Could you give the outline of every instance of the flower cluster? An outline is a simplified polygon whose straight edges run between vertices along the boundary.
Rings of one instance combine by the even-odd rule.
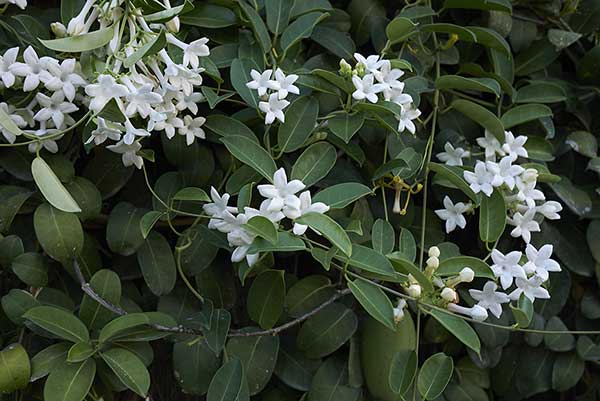
[[[366,100],[372,103],[376,103],[382,100],[394,103],[400,106],[401,112],[396,117],[398,121],[398,131],[401,132],[407,130],[413,134],[416,132],[416,127],[413,121],[418,118],[421,114],[420,110],[414,107],[413,98],[408,94],[403,92],[405,84],[399,80],[404,74],[402,70],[392,67],[390,60],[381,59],[380,55],[371,55],[365,58],[362,54],[354,53],[356,64],[353,70],[343,59],[341,63],[341,74],[348,74],[352,76],[352,80],[355,90],[352,94],[352,97],[357,100]]]
[[[75,37],[99,28],[113,27],[113,37],[105,47],[93,51],[97,55],[106,58],[103,69],[84,79],[75,58],[60,61],[47,57],[39,57],[31,47],[24,51],[24,62],[17,62],[18,48],[9,49],[0,59],[0,80],[5,88],[16,87],[22,77],[22,91],[29,92],[43,86],[50,94],[39,93],[23,110],[7,104],[1,106],[19,127],[40,125],[29,131],[37,137],[52,136],[41,144],[52,153],[59,148],[54,140],[60,138],[60,132],[76,122],[69,115],[83,106],[92,112],[95,126],[85,144],[101,145],[109,140],[108,150],[121,154],[124,165],[142,167],[143,159],[138,153],[142,146],[140,140],[162,130],[170,140],[177,134],[184,136],[187,144],[191,145],[195,139],[206,137],[202,127],[206,118],[197,116],[199,102],[204,99],[198,88],[203,82],[200,58],[210,55],[206,37],[186,44],[176,36],[179,26],[178,16],[164,23],[148,23],[139,10],[128,9],[124,0],[99,1],[86,0],[79,13],[65,26],[59,22],[53,23],[52,30],[59,37]],[[164,47],[153,54],[146,55],[149,46],[163,35],[167,43],[182,53],[181,62],[174,61]],[[3,130],[4,137],[11,143],[16,139],[11,133]],[[171,8],[168,0],[163,0],[165,11]],[[86,98],[76,92],[80,87],[84,89]],[[107,107],[112,107],[111,113],[104,113]]]
[[[256,216],[262,216],[268,219],[278,227],[284,218],[290,219],[293,224],[292,232],[296,235],[303,235],[309,227],[294,220],[308,213],[326,213],[330,208],[322,202],[312,203],[310,191],[299,192],[305,189],[305,185],[299,180],[288,181],[285,170],[281,168],[274,173],[273,184],[264,184],[257,187],[260,194],[265,198],[257,209],[249,207],[244,207],[244,212],[240,213],[237,207],[228,206],[230,195],[226,193],[221,196],[215,188],[211,188],[212,203],[204,205],[204,210],[211,218],[208,224],[209,228],[218,230],[226,234],[230,246],[235,247],[231,257],[232,262],[240,262],[245,257],[249,265],[253,265],[259,258],[259,253],[249,254],[250,247],[257,235],[247,230],[244,226],[250,219]]]
[[[464,171],[464,178],[474,193],[482,193],[486,196],[491,196],[494,190],[500,190],[506,202],[508,213],[507,222],[515,228],[510,232],[513,237],[520,237],[528,244],[531,239],[531,233],[540,231],[540,224],[535,218],[539,215],[544,218],[553,220],[561,218],[558,213],[562,210],[562,205],[555,201],[547,201],[544,194],[537,185],[538,173],[536,169],[523,167],[516,163],[519,157],[528,158],[528,153],[524,146],[527,136],[514,136],[510,131],[506,131],[504,143],[500,143],[493,135],[486,131],[485,136],[477,139],[477,143],[485,149],[485,161],[477,160],[474,167],[474,171]],[[463,214],[473,209],[472,204],[465,204],[461,202],[454,203],[447,196],[444,200],[444,209],[437,210],[436,214],[442,219],[446,221],[446,231],[451,233],[456,227],[465,228],[466,222]],[[444,152],[437,154],[438,159],[452,166],[463,166],[463,158],[469,157],[471,153],[461,148],[455,148],[447,142]]]
[[[265,124],[272,124],[276,119],[283,123],[286,120],[283,111],[291,102],[285,100],[289,94],[299,94],[299,88],[294,84],[299,77],[295,74],[286,75],[279,67],[273,73],[273,69],[267,69],[261,73],[253,69],[250,73],[253,80],[245,84],[251,90],[256,90],[261,100],[258,105],[260,110],[265,114]]]
[[[25,97],[26,104],[14,105],[6,103],[0,103],[0,107],[23,132],[30,138],[40,138],[41,140],[29,144],[29,151],[33,153],[37,152],[40,146],[55,154],[59,150],[55,140],[60,138],[60,132],[75,124],[75,119],[70,115],[80,109],[74,102],[83,102],[83,96],[77,91],[87,84],[82,75],[76,59],[66,59],[61,62],[53,57],[39,57],[35,50],[30,46],[22,53],[22,61],[18,61],[19,57],[19,48],[15,47],[7,50],[0,58],[0,87],[24,92],[32,95]],[[14,143],[18,133],[11,131],[4,127],[0,127],[1,133],[8,143]]]

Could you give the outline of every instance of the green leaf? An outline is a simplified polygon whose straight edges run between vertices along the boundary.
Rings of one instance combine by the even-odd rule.
[[[101,329],[98,339],[100,343],[104,343],[110,340],[116,340],[122,336],[126,332],[130,329],[149,324],[149,320],[146,314],[142,313],[130,313],[112,320]]]
[[[69,363],[74,363],[81,362],[89,358],[95,354],[96,350],[92,344],[88,342],[77,342],[71,347],[68,352],[66,361]]]
[[[221,140],[234,157],[251,167],[269,181],[272,182],[274,173],[278,169],[271,155],[262,147],[255,142],[243,136],[237,135],[230,136],[221,138]]]
[[[254,281],[249,291],[247,303],[248,307],[248,313],[251,319],[259,324],[262,329],[271,329],[277,322],[282,314],[285,300],[285,289],[284,272],[280,270],[267,270],[260,274]]]
[[[288,291],[285,302],[288,314],[292,317],[297,318],[314,309],[332,297],[334,293],[333,285],[328,277],[321,275],[310,275],[296,282]]]
[[[595,46],[586,53],[583,58],[579,60],[577,71],[577,78],[584,83],[593,84],[598,84],[599,80],[597,76],[598,67],[600,66],[600,46]]]
[[[455,8],[468,9],[490,10],[497,11],[503,11],[508,13],[512,13],[512,7],[511,3],[507,0],[445,0],[442,8],[449,9]]]
[[[528,104],[524,105],[520,105],[512,108],[502,115],[501,120],[505,129],[508,129],[521,124],[546,117],[552,117],[553,114],[551,109],[547,106],[539,104]]]
[[[220,136],[240,135],[245,136],[258,143],[258,140],[252,130],[239,120],[224,115],[216,114],[212,114],[207,117],[204,126]]]
[[[403,350],[396,353],[393,357],[389,371],[389,386],[396,394],[405,394],[408,390],[413,381],[417,371],[417,362],[416,353],[411,350]]]
[[[89,333],[84,323],[71,313],[61,308],[50,306],[39,306],[28,310],[23,317],[33,323],[37,326],[60,338],[73,342],[85,342],[89,341]]]
[[[439,275],[444,276],[458,275],[464,267],[470,267],[475,272],[475,276],[485,278],[494,279],[494,275],[489,266],[489,265],[480,259],[469,256],[456,256],[441,260],[440,264],[435,273]]]
[[[471,101],[459,99],[452,102],[451,107],[458,111],[467,117],[480,125],[489,131],[502,143],[504,143],[505,137],[503,124],[494,114],[485,108]]]
[[[255,239],[248,251],[249,254],[254,254],[258,252],[293,252],[307,249],[303,240],[287,232],[279,232],[278,234],[277,243],[272,243],[260,238]]]
[[[573,387],[579,382],[583,375],[585,368],[585,363],[574,351],[569,353],[562,353],[557,356],[553,366],[552,377],[552,388],[557,391],[563,392]]]
[[[317,142],[308,147],[297,159],[292,169],[291,178],[301,180],[307,188],[317,183],[327,175],[335,165],[337,158],[336,150],[333,146],[325,142]]]
[[[150,211],[145,213],[139,221],[139,226],[143,239],[147,239],[148,236],[154,226],[166,213],[159,211]]]
[[[447,23],[435,23],[431,24],[420,25],[420,32],[431,32],[444,33],[449,35],[456,34],[460,40],[475,43],[476,41],[476,37],[472,31],[467,28],[458,25]]]
[[[388,260],[389,259],[395,270],[407,276],[408,274],[412,275],[426,292],[432,292],[434,289],[433,285],[430,279],[416,266],[410,261],[404,258],[403,254],[399,255],[398,253],[392,253],[387,255]]]
[[[46,203],[42,203],[36,210],[34,214],[34,225],[35,233],[40,244],[46,253],[54,259],[64,263],[71,263],[74,258],[79,255],[83,247],[84,238],[81,224],[76,215],[58,210]]]
[[[562,87],[557,84],[546,82],[535,82],[518,89],[515,101],[517,103],[554,103],[566,100],[566,94]]]
[[[30,286],[38,288],[46,286],[48,281],[48,265],[45,257],[38,253],[32,252],[28,252],[19,255],[14,258],[11,265],[11,269],[19,278],[22,281]]]
[[[44,197],[51,205],[64,212],[81,212],[81,209],[77,203],[63,185],[47,163],[41,158],[41,157],[37,157],[32,161],[31,168],[32,174],[35,182],[44,196]]]
[[[134,53],[126,58],[123,64],[126,68],[131,68],[137,62],[141,60],[146,57],[154,55],[167,46],[166,36],[164,28],[160,33],[155,36],[149,41],[142,46],[137,49]]]
[[[328,127],[332,132],[335,135],[341,139],[347,144],[350,140],[358,131],[364,124],[364,117],[363,113],[356,113],[354,114],[345,114],[337,115],[332,118],[328,121]]]
[[[276,244],[278,241],[278,233],[277,229],[272,221],[267,218],[263,216],[258,215],[253,217],[245,224],[244,223],[244,228],[250,232],[268,241],[273,244]]]
[[[436,320],[464,344],[479,354],[481,346],[479,339],[474,329],[469,324],[459,317],[434,309],[429,312]]]
[[[293,346],[286,346],[285,342],[280,346],[277,358],[277,363],[275,369],[275,375],[285,384],[290,387],[299,391],[308,391],[311,387],[311,383],[315,373],[321,364],[321,360],[308,359],[299,351]]]
[[[294,45],[302,40],[311,36],[314,27],[321,21],[329,16],[329,13],[311,12],[310,13],[303,15],[290,24],[282,33],[280,43],[281,48],[286,52]]]
[[[594,158],[597,156],[598,148],[598,142],[595,136],[590,133],[586,131],[574,131],[569,134],[565,141],[572,149],[581,154],[585,156],[590,158]]]
[[[112,209],[108,219],[106,234],[106,240],[111,251],[124,256],[129,256],[135,253],[137,249],[141,246],[144,241],[144,237],[140,229],[142,220],[145,215],[144,210],[136,208],[128,202],[120,202]]]
[[[220,366],[220,359],[208,346],[205,340],[199,340],[190,345],[187,340],[175,343],[173,350],[173,369],[179,385],[187,393],[197,395],[204,395],[208,390],[209,385],[212,378]]]
[[[523,294],[519,298],[517,307],[512,304],[509,304],[516,322],[520,328],[527,328],[530,324],[532,320],[533,316],[533,304],[531,300]]]
[[[495,242],[503,234],[506,224],[506,207],[504,198],[501,192],[497,190],[495,190],[490,197],[484,196],[482,199],[479,210],[480,210],[479,223],[479,233],[482,241],[490,243]]]
[[[311,212],[302,216],[296,220],[298,223],[305,224],[319,232],[333,244],[339,248],[342,252],[348,256],[351,256],[352,252],[352,245],[348,236],[339,224],[329,217],[323,214]],[[317,201],[315,197],[315,202]]]
[[[473,202],[477,203],[478,201],[477,196],[469,186],[464,179],[463,174],[463,170],[459,168],[442,164],[430,162],[429,165],[430,170],[441,176],[444,179],[448,180],[453,184],[472,200]]]
[[[341,355],[336,355],[325,360],[318,369],[314,375],[306,401],[320,401],[324,400],[337,401],[358,401],[361,396],[361,388],[355,384],[353,385],[351,379],[352,371],[351,373],[352,366],[349,366],[348,360]]]
[[[179,17],[182,24],[195,26],[203,28],[225,28],[236,24],[237,22],[236,14],[229,8],[213,4],[206,4],[194,2],[194,9],[184,14]]]
[[[353,281],[347,280],[348,286],[355,297],[367,312],[374,318],[392,330],[396,330],[396,324],[395,326],[393,307],[387,295],[378,287],[366,281],[359,279]]]
[[[31,376],[30,381],[32,382],[44,377],[65,361],[71,344],[64,342],[51,345],[37,353],[31,360]]]
[[[9,186],[3,188],[5,189],[0,188],[0,198],[2,201],[0,204],[0,232],[8,232],[14,219],[25,203],[34,193],[34,192],[24,188]]]
[[[134,353],[123,348],[114,347],[100,353],[102,358],[112,371],[126,387],[142,397],[146,397],[150,386],[150,376],[143,362]]]
[[[226,309],[217,309],[212,311],[209,323],[210,323],[210,329],[203,330],[208,347],[212,350],[214,354],[219,355],[221,352],[225,344],[231,323],[231,315]]]
[[[426,400],[433,400],[440,396],[446,387],[452,376],[453,370],[453,359],[441,352],[430,356],[423,364],[418,374],[417,385],[419,392]]]
[[[394,268],[386,257],[380,253],[368,247],[356,244],[352,244],[352,255],[347,259],[343,257],[335,256],[347,262],[352,266],[360,269],[366,271],[390,277],[397,277]]]
[[[236,1],[248,19],[253,29],[254,34],[264,53],[270,52],[271,48],[271,39],[269,33],[265,24],[260,16],[254,8],[243,0]]]
[[[300,148],[305,142],[313,131],[317,120],[319,109],[319,104],[316,98],[307,96],[303,96],[295,100],[286,111],[286,117],[285,122],[280,125],[277,136],[278,144],[281,152],[291,152]]]
[[[154,295],[160,296],[170,293],[175,284],[177,274],[176,269],[175,261],[169,244],[163,236],[157,232],[153,231],[137,251],[137,260],[141,269],[144,280]]]
[[[572,350],[575,348],[575,338],[573,334],[567,333],[563,334],[555,333],[544,333],[544,342],[547,348],[556,352],[564,352]],[[568,331],[568,328],[559,317],[553,316],[548,321],[545,328],[546,331]]]
[[[507,57],[512,59],[512,53],[510,47],[506,41],[499,33],[492,29],[475,26],[469,26],[468,29],[474,34],[476,38],[475,42],[482,45],[487,47],[491,50],[492,49],[496,50]]]
[[[477,91],[495,94],[498,98],[502,92],[500,86],[496,80],[489,78],[468,78],[456,75],[443,75],[436,80],[435,83],[436,88],[444,90],[445,89],[454,89],[470,91]]]
[[[577,41],[582,37],[581,33],[556,29],[548,29],[548,40],[555,46],[557,51],[563,50],[571,45]]]
[[[66,184],[66,188],[76,202],[82,210],[81,212],[77,213],[79,217],[82,221],[98,217],[100,214],[102,206],[102,196],[99,190],[92,182],[85,178],[81,177],[75,177],[73,180]]]
[[[307,319],[300,329],[297,338],[297,347],[309,358],[319,358],[332,353],[342,346],[356,331],[358,323],[356,315],[347,307],[339,303],[332,303],[321,310],[316,314]]]
[[[557,58],[559,54],[556,50],[555,46],[546,39],[542,39],[531,44],[525,51],[521,51],[515,59],[515,75],[524,76],[543,69],[549,65]]]
[[[107,269],[103,269],[96,272],[90,280],[90,287],[103,299],[115,305],[119,305],[121,297],[121,283],[118,275],[112,271]],[[114,313],[107,309],[85,293],[82,300],[79,312],[80,319],[91,329],[100,329],[114,317]]]
[[[230,79],[233,87],[240,96],[251,108],[258,108],[258,95],[256,91],[251,89],[246,86],[247,83],[253,80],[250,74],[251,70],[261,71],[261,69],[253,60],[245,58],[237,58],[232,61],[230,71]]]
[[[372,193],[371,189],[364,185],[356,182],[348,182],[346,183],[336,184],[324,189],[316,194],[313,199],[313,203],[322,202],[329,206],[332,209],[338,209],[346,207],[351,203],[367,195]]]
[[[226,348],[226,352],[229,358],[239,359],[242,364],[246,381],[248,385],[249,394],[252,396],[261,392],[266,386],[270,380],[276,365],[277,357],[279,349],[279,336],[252,336],[250,337],[239,337],[231,338],[228,343]],[[249,332],[257,331],[257,328],[245,328],[244,331]]]
[[[29,357],[26,350],[21,344],[16,343],[9,345],[0,351],[0,375],[0,394],[9,394],[15,391],[26,387],[29,382],[31,371],[31,367]]]
[[[265,0],[265,4],[267,24],[268,27],[271,32],[276,35],[280,35],[288,25],[290,18],[290,13],[294,4],[294,0]]]
[[[351,59],[356,49],[356,46],[349,33],[345,32],[325,26],[315,26],[311,35],[311,39],[329,51],[334,55],[342,59]]]
[[[249,392],[242,364],[238,358],[233,358],[221,366],[214,376],[209,387],[207,397],[207,401],[249,401]]]
[[[94,50],[108,44],[114,36],[114,26],[109,26],[92,32],[69,37],[47,40],[38,39],[45,47],[59,52],[74,53],[84,52]]]
[[[44,394],[43,396],[45,401],[82,401],[88,395],[96,373],[96,361],[91,357],[83,362],[74,364],[62,363],[52,370],[44,386]]]
[[[387,221],[382,219],[377,219],[374,224],[371,231],[371,238],[374,250],[384,255],[392,252],[394,248],[395,244],[395,234],[393,226]]]
[[[414,32],[417,25],[411,19],[403,17],[395,17],[386,27],[385,31],[388,39],[391,45],[401,42],[405,40]]]

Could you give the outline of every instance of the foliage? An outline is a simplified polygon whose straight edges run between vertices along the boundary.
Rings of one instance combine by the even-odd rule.
[[[386,0],[127,0],[0,0],[0,399],[62,401],[205,399],[209,400],[457,400],[597,399],[600,395],[597,365],[600,360],[600,199],[598,146],[600,69],[600,0],[422,0],[401,2]]]

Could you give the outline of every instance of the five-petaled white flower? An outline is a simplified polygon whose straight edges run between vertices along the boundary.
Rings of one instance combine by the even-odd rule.
[[[511,286],[513,282],[513,278],[527,278],[523,267],[519,263],[522,253],[518,251],[513,251],[506,254],[506,255],[494,248],[491,255],[494,264],[490,267],[496,277],[499,278],[503,289],[506,289]]]
[[[132,145],[134,141],[137,136],[142,137],[150,136],[149,132],[143,129],[137,128],[133,125],[128,118],[125,122],[125,134],[122,139],[125,145]]]
[[[504,184],[511,190],[515,187],[517,177],[524,172],[524,168],[518,165],[514,165],[512,164],[514,160],[511,156],[505,156],[498,163],[491,161],[486,161],[486,167],[492,176],[491,185],[498,188]]]
[[[138,142],[134,142],[131,144],[125,144],[122,140],[116,144],[107,146],[106,148],[113,152],[117,153],[122,155],[122,159],[123,165],[127,167],[134,165],[139,169],[141,169],[143,165],[143,158],[136,153],[141,149],[141,144]]]
[[[501,317],[502,311],[502,304],[510,302],[509,296],[505,293],[496,291],[498,287],[494,281],[487,281],[482,290],[470,289],[469,293],[474,300],[478,301],[476,304],[488,310],[497,318]]]
[[[502,150],[515,161],[519,156],[527,158],[528,157],[528,153],[524,146],[525,142],[527,141],[527,137],[522,135],[515,138],[511,131],[505,131],[505,142],[502,146]]]
[[[278,91],[278,95],[279,99],[283,99],[287,97],[289,93],[296,94],[296,95],[300,93],[298,87],[293,84],[298,80],[299,76],[295,74],[290,74],[286,76],[281,69],[277,68],[275,72],[275,80],[279,87]]]
[[[231,226],[230,222],[224,219],[224,215],[237,213],[238,209],[234,206],[228,206],[230,196],[227,192],[221,196],[215,188],[211,186],[211,198],[213,202],[203,205],[203,211],[213,218],[209,219],[208,228],[212,229],[216,229],[222,232],[226,232],[230,230]]]
[[[190,65],[193,69],[198,69],[200,64],[199,57],[205,57],[210,55],[210,51],[207,45],[208,39],[204,37],[192,42],[184,48],[183,64],[186,66]]]
[[[307,213],[316,213],[323,214],[329,210],[329,206],[321,202],[312,203],[310,191],[304,191],[299,195],[300,203],[300,207],[295,210],[290,207],[284,208],[284,212],[287,217],[291,219],[296,219]],[[295,221],[293,228],[293,233],[297,235],[301,235],[305,233],[308,227],[307,225],[301,224]]]
[[[413,107],[412,103],[400,104],[401,108],[401,114],[395,116],[398,121],[398,132],[402,132],[407,129],[411,134],[415,134],[416,131],[416,127],[413,121],[418,118],[421,114],[420,110]]]
[[[283,109],[288,106],[290,102],[286,100],[279,99],[277,93],[272,93],[269,97],[268,102],[263,101],[259,102],[259,108],[265,115],[265,124],[271,124],[277,119],[282,122],[285,122],[285,116],[283,112]]]
[[[206,120],[204,117],[199,117],[193,118],[192,116],[186,115],[183,120],[183,127],[179,128],[178,133],[186,137],[186,144],[189,146],[194,142],[195,138],[205,139],[205,133],[202,127]]]
[[[6,113],[10,118],[18,127],[23,128],[27,126],[27,123],[23,117],[15,112],[15,110],[13,106],[3,102],[0,102],[0,109]],[[0,125],[0,131],[6,140],[11,144],[15,142],[17,134],[7,129],[2,125]]]
[[[542,214],[546,218],[552,220],[556,220],[561,218],[558,212],[562,211],[562,206],[559,202],[555,201],[548,201],[536,207],[536,212]]]
[[[45,78],[44,83],[46,88],[52,91],[57,91],[62,90],[69,101],[73,101],[75,97],[77,88],[86,85],[86,81],[79,74],[75,72],[76,64],[76,59],[66,59],[61,64],[55,63],[48,63],[48,70],[52,75],[49,79]]]
[[[91,134],[85,144],[89,144],[93,141],[96,145],[100,145],[108,139],[119,141],[121,138],[121,134],[124,129],[122,125],[108,121],[98,116],[97,121],[97,128],[91,132]]]
[[[455,148],[450,142],[446,142],[444,146],[444,152],[441,152],[436,155],[439,160],[450,166],[463,166],[463,158],[466,158],[470,156],[470,152],[465,150],[460,147]]]
[[[367,72],[374,73],[378,73],[380,69],[386,60],[381,60],[379,55],[371,55],[366,58],[359,53],[354,53],[354,57],[358,64],[362,65]]]
[[[361,100],[366,99],[372,103],[377,103],[379,99],[377,94],[381,92],[385,89],[384,85],[380,83],[374,84],[374,74],[366,74],[362,79],[357,76],[352,76],[352,81],[356,90],[352,93],[352,97],[357,100]]]
[[[394,93],[402,92],[405,86],[404,82],[399,81],[399,78],[405,74],[402,70],[395,68],[391,68],[391,64],[388,59],[383,61],[386,61],[382,64],[381,69],[379,74],[375,74],[376,79],[384,86],[383,92],[385,100],[390,100]]]
[[[536,298],[543,299],[549,299],[550,295],[548,291],[540,285],[545,281],[537,275],[534,275],[528,279],[524,278],[516,278],[515,282],[517,287],[517,288],[510,293],[509,296],[511,300],[518,300],[522,293],[533,302],[534,302]]]
[[[502,145],[496,137],[489,131],[485,130],[484,137],[480,137],[475,140],[485,151],[485,156],[486,160],[495,160],[496,153],[497,154],[504,157],[505,153],[502,149]]]
[[[535,274],[542,278],[545,282],[549,276],[549,272],[561,272],[560,264],[551,258],[553,250],[553,246],[549,244],[543,245],[538,251],[532,244],[527,244],[525,252],[527,256],[528,261],[523,267],[528,274]]]
[[[16,79],[15,74],[11,71],[11,67],[16,61],[18,55],[19,49],[18,47],[14,47],[7,50],[4,55],[0,56],[0,79],[2,83],[6,88],[10,88],[15,83]]]
[[[507,222],[515,227],[511,232],[511,236],[516,237],[521,236],[526,243],[529,243],[531,239],[531,232],[539,232],[540,228],[539,224],[534,219],[535,213],[535,209],[530,209],[524,214],[519,213],[521,212],[516,212],[513,216],[508,218]]]
[[[42,107],[35,115],[34,118],[37,121],[43,121],[52,120],[56,128],[62,129],[65,121],[65,115],[77,111],[79,108],[71,102],[66,102],[64,94],[62,91],[57,91],[50,97],[39,92],[36,96],[37,100]]]
[[[57,61],[49,57],[45,57],[39,58],[34,48],[30,46],[24,51],[23,56],[25,63],[17,62],[13,63],[10,67],[10,71],[15,75],[25,77],[23,85],[23,90],[27,92],[31,91],[37,88],[41,82],[46,82],[50,80],[52,76],[47,69],[50,63],[57,63]]]
[[[476,193],[483,192],[486,196],[490,197],[493,191],[493,187],[491,183],[492,179],[492,174],[488,170],[485,163],[481,161],[477,161],[473,172],[467,171],[463,171],[464,178],[470,185],[471,190]]]
[[[441,219],[445,220],[445,228],[447,233],[452,232],[457,226],[461,228],[465,228],[466,224],[466,220],[463,214],[468,211],[471,210],[472,206],[470,203],[464,204],[466,203],[458,202],[455,205],[452,201],[447,195],[443,200],[444,209],[435,210],[435,212]]]
[[[118,99],[127,96],[129,92],[127,86],[117,83],[113,76],[103,74],[97,77],[97,83],[86,85],[85,90],[86,94],[92,98],[89,105],[89,109],[97,113],[101,111],[108,102],[112,99]]]
[[[258,185],[257,188],[259,192],[263,197],[268,198],[263,202],[266,202],[266,210],[271,211],[283,210],[285,214],[287,209],[296,210],[300,209],[301,203],[300,199],[295,194],[305,188],[305,185],[299,180],[292,180],[288,182],[287,176],[284,168],[281,168],[275,172],[273,178],[273,185],[269,184]]]
[[[254,90],[257,90],[259,96],[264,96],[269,89],[275,90],[279,90],[280,86],[279,82],[275,81],[271,79],[273,72],[270,68],[261,73],[253,69],[249,72],[253,80],[245,84],[247,87]]]

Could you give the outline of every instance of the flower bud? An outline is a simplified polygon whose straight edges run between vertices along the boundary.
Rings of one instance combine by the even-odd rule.
[[[398,189],[396,189],[394,202],[392,212],[398,214],[400,214],[402,210],[401,207],[401,201],[400,196],[401,198],[401,191]]]
[[[521,180],[522,178],[523,183],[535,183],[537,180],[538,176],[538,172],[536,169],[532,168],[526,168],[521,175]]]
[[[434,256],[432,256],[427,259],[426,264],[429,267],[436,269],[439,267],[439,261],[438,257]]]
[[[51,29],[54,34],[57,38],[62,38],[66,37],[67,34],[67,30],[65,26],[60,22],[55,22],[51,24]]]
[[[455,302],[457,299],[457,295],[455,290],[451,288],[447,287],[445,287],[441,292],[441,297],[445,300],[449,302]]]
[[[459,275],[461,282],[469,282],[473,281],[475,275],[473,270],[469,267],[465,267],[460,271]]]
[[[412,297],[415,298],[420,298],[421,294],[421,286],[418,284],[411,284],[406,290],[407,294]]]
[[[343,59],[341,59],[339,65],[340,65],[340,69],[339,71],[340,75],[344,76],[345,77],[351,77],[352,75],[352,68],[350,64],[348,63]]]
[[[393,309],[394,322],[397,324],[398,323],[403,319],[404,315],[404,309],[406,306],[406,302],[404,299],[400,299],[396,308]]]
[[[440,250],[437,246],[433,246],[429,248],[428,252],[428,256],[433,257],[439,258],[440,254]]]
[[[176,16],[167,22],[165,25],[169,31],[175,33],[179,32],[180,26],[180,21],[178,17]]]
[[[478,321],[483,321],[487,319],[488,315],[487,310],[484,308],[478,305],[474,305],[471,309],[470,314],[470,316],[474,319]]]

